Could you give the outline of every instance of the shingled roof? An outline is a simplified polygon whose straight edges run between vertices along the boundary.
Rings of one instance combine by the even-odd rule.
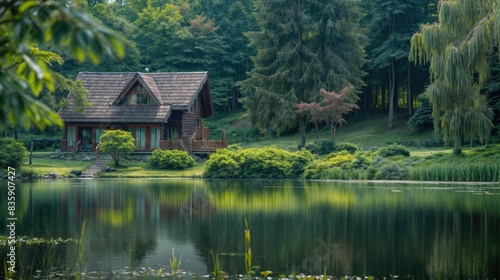
[[[68,96],[69,106],[59,111],[60,117],[66,122],[136,122],[163,122],[167,121],[173,109],[187,109],[192,103],[205,85],[208,87],[207,72],[183,72],[161,73],[142,73],[126,72],[122,73],[112,72],[80,72],[76,80],[82,80],[84,88],[88,91],[87,100],[94,105],[85,109],[84,113],[73,112],[73,100],[71,94]],[[155,101],[155,105],[147,106],[117,105],[120,98],[124,96],[137,80],[144,86]]]

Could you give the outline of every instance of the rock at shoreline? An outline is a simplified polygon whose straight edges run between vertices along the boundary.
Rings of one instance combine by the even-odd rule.
[[[50,172],[47,176],[48,178],[52,178],[53,179],[57,178],[57,174],[53,172]]]
[[[69,173],[76,175],[76,176],[80,176],[82,173],[82,171],[80,170],[71,170],[71,172]]]

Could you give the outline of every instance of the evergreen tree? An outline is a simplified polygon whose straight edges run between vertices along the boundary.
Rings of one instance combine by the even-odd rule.
[[[371,42],[367,50],[369,60],[368,71],[372,74],[368,83],[373,86],[375,83],[386,85],[389,92],[388,109],[389,113],[388,124],[389,129],[394,127],[394,113],[397,108],[398,89],[400,84],[407,80],[408,100],[408,104],[410,116],[412,112],[412,105],[413,97],[411,81],[414,80],[413,76],[418,73],[411,73],[417,71],[408,62],[408,54],[410,47],[410,38],[422,23],[428,22],[432,14],[437,0],[408,0],[404,1],[394,0],[365,0],[363,6],[367,15],[364,20],[366,25]]]
[[[472,143],[476,139],[487,143],[492,127],[492,110],[488,106],[486,97],[481,94],[481,90],[488,78],[490,73],[488,57],[500,44],[500,8],[496,0],[450,0],[439,2],[438,22],[422,26],[419,32],[412,36],[411,41],[410,59],[419,63],[430,62],[430,74],[431,84],[425,92],[432,106],[436,129],[441,128],[446,143],[454,142],[454,152],[461,153],[461,145],[464,140],[468,140]]]
[[[251,44],[257,49],[257,54],[253,57],[254,67],[246,80],[241,83],[243,89],[252,94],[244,99],[244,104],[255,126],[263,132],[270,130],[280,133],[298,125],[301,138],[301,145],[305,144],[305,116],[297,112],[296,105],[302,101],[306,102],[319,99],[319,88],[338,90],[348,86],[360,89],[363,72],[359,70],[364,62],[363,54],[364,36],[358,25],[360,14],[357,7],[357,1],[298,0],[292,2],[284,0],[267,1],[257,0],[256,20],[260,30],[248,33]]]
[[[216,32],[220,35],[226,50],[224,65],[218,64],[218,70],[216,74],[211,76],[213,82],[211,86],[218,84],[225,85],[215,92],[213,97],[215,108],[221,111],[232,111],[240,107],[238,99],[241,95],[239,89],[235,83],[244,79],[247,72],[251,70],[252,64],[249,57],[255,53],[249,45],[248,39],[244,33],[255,29],[255,21],[251,15],[254,8],[254,0],[203,0],[196,3],[193,8],[199,14],[203,14],[214,21],[214,24],[219,27]]]

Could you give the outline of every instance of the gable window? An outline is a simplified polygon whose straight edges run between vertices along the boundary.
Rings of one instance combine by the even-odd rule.
[[[120,104],[125,105],[153,105],[155,104],[154,100],[146,91],[145,87],[137,81],[134,85],[120,103]]]

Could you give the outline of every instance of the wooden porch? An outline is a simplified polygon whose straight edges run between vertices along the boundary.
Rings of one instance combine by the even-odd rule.
[[[172,140],[161,140],[158,142],[154,142],[150,140],[146,140],[143,146],[136,146],[136,150],[134,152],[150,153],[156,149],[171,150],[184,150],[191,154],[200,153],[210,153],[214,152],[218,149],[227,148],[227,141],[224,136],[222,140],[213,140],[195,139],[198,138],[194,135],[188,140],[184,139]],[[100,147],[99,143],[85,144],[81,141],[77,141],[74,146],[67,146],[67,139],[61,139],[61,151],[66,152],[91,152],[93,151],[100,152]]]

